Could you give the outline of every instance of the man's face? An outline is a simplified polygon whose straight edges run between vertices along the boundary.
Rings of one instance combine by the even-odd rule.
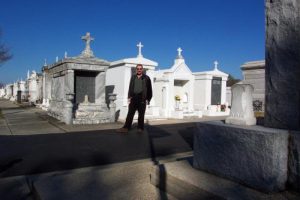
[[[137,65],[136,70],[137,75],[141,75],[143,71],[143,67],[142,66],[138,66]]]

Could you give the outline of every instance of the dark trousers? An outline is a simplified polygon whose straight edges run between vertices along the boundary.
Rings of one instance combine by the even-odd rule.
[[[131,101],[130,101],[128,113],[126,119],[125,125],[122,127],[130,129],[132,124],[132,123],[136,110],[138,111],[138,128],[143,130],[144,128],[144,117],[146,108],[146,104],[145,101],[142,100],[142,96],[140,95],[135,95],[137,96],[132,97]]]

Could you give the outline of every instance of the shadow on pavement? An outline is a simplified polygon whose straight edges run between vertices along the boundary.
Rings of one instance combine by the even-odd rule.
[[[128,161],[150,157],[148,145],[148,140],[146,136],[140,136],[134,133],[130,133],[127,135],[114,134],[114,130],[103,130],[101,131],[95,131],[71,133],[48,134],[38,135],[30,135],[0,136],[0,149],[1,153],[0,157],[1,169],[0,177],[40,173],[59,170],[63,170],[91,166],[110,164],[112,163]],[[18,162],[14,161],[18,158]]]
[[[158,156],[165,156],[178,153],[191,151],[191,147],[186,143],[185,134],[190,138],[188,131],[191,124],[176,126],[175,125],[147,126],[147,130],[142,134],[138,134],[135,129],[131,130],[128,134],[124,135],[115,133],[114,129],[106,130],[63,133],[58,133],[34,135],[26,135],[0,136],[0,164],[0,177],[4,177],[20,175],[41,173],[61,170],[65,170],[91,166],[105,165],[110,164],[149,158],[155,161]]]

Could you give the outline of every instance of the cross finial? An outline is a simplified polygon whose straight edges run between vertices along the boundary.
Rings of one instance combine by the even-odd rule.
[[[215,64],[214,69],[214,70],[218,70],[218,63],[219,65],[218,61],[214,61],[214,66]]]
[[[93,52],[90,47],[90,42],[95,40],[94,39],[94,38],[91,37],[89,32],[87,32],[86,35],[81,37],[82,40],[85,41],[86,45],[85,49],[82,51],[81,56],[82,57],[94,57]]]
[[[183,50],[179,47],[177,50],[178,54],[177,59],[183,59],[183,57],[181,53]]]
[[[142,52],[142,48],[143,46],[141,42],[139,42],[137,46],[138,48],[138,57],[143,57]]]
[[[180,47],[176,50],[178,51],[178,56],[181,56],[182,49]]]

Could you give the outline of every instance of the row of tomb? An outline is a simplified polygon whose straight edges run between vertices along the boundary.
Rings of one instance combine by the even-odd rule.
[[[95,57],[90,47],[90,43],[93,39],[88,32],[82,39],[86,42],[86,47],[79,56],[73,57],[65,57],[49,65],[45,63],[40,74],[33,71],[31,74],[28,72],[26,81],[19,81],[13,84],[9,84],[0,90],[0,97],[20,102],[27,101],[40,107],[48,111],[48,114],[68,124],[93,124],[111,122],[118,120],[124,120],[126,117],[128,106],[127,94],[130,78],[135,71],[136,64],[142,64],[146,73],[152,81],[153,93],[153,97],[146,111],[146,119],[159,119],[174,118],[181,119],[187,117],[218,116],[229,115],[229,106],[231,103],[231,93],[230,88],[226,87],[226,82],[228,78],[228,74],[218,70],[218,62],[214,62],[214,69],[210,71],[198,72],[192,72],[185,62],[181,48],[177,48],[178,54],[173,65],[168,69],[160,70],[156,70],[158,63],[146,58],[142,54],[142,43],[138,44],[138,54],[136,57],[123,59],[117,61],[111,62]],[[254,99],[258,99],[263,102],[264,92],[264,84],[257,81],[257,79],[265,79],[259,75],[264,74],[264,61],[246,63],[242,66],[243,74],[246,79],[242,81],[254,85]]]

